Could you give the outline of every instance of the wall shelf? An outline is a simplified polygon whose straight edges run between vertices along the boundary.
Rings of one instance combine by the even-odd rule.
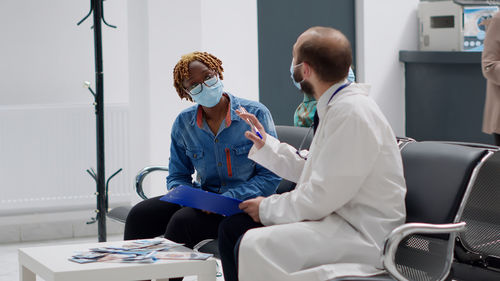
[[[463,64],[481,64],[481,52],[463,52],[441,51],[399,51],[399,61],[407,63],[440,63]]]

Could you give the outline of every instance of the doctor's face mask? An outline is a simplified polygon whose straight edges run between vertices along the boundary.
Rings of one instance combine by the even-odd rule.
[[[301,74],[295,74],[295,68],[300,66],[303,64],[294,65],[294,63],[293,58],[290,67],[290,73],[293,84],[300,90],[302,90],[301,85],[300,83],[304,80],[299,76]],[[297,82],[297,80],[300,80],[300,82]]]
[[[294,61],[292,58],[292,62],[290,68],[291,78],[295,86],[305,94],[313,98],[314,92],[311,82],[305,81],[300,71],[296,71],[299,67],[303,66],[303,62],[296,65],[294,65]],[[301,82],[296,82],[299,81]]]

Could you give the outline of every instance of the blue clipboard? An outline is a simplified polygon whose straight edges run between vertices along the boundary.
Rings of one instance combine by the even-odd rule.
[[[237,205],[243,201],[233,198],[227,197],[211,192],[205,191],[200,189],[182,185],[180,185],[167,193],[166,195],[160,198],[160,200],[207,211],[227,216],[242,212]]]

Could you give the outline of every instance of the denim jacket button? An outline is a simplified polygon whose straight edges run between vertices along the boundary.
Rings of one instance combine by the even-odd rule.
[[[218,143],[219,140],[216,138],[215,139],[215,143]]]
[[[197,158],[197,154],[193,154],[193,157],[196,158]]]
[[[218,162],[218,166],[221,167],[222,165],[222,163],[220,162]]]
[[[224,182],[221,183],[222,186],[226,186],[226,183]]]

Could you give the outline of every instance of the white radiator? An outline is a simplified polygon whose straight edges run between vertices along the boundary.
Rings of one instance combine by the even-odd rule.
[[[95,136],[96,122],[93,105],[38,105],[36,106],[4,106],[0,108],[0,215],[6,215],[37,212],[83,209],[94,209],[96,204],[95,182],[85,171],[92,166],[96,170],[96,141]],[[105,158],[106,178],[122,167],[123,171],[114,177],[109,183],[109,203],[129,202],[134,189],[129,175],[128,106],[120,104],[105,106]]]

